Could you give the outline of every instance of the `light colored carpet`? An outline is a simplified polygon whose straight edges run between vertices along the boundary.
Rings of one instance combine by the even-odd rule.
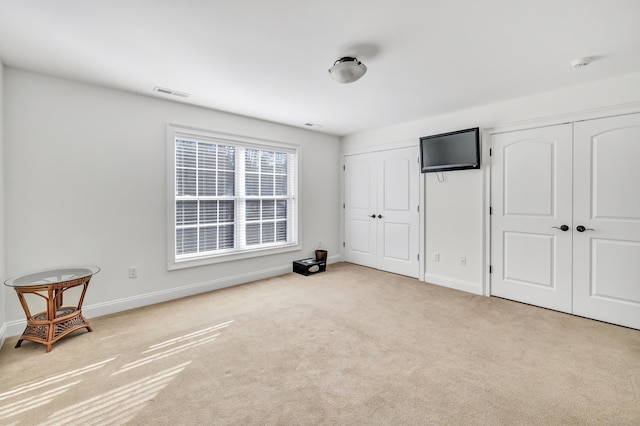
[[[18,337],[9,338],[0,352],[0,425],[68,424],[205,425],[427,425],[432,424],[503,425],[636,425],[640,424],[640,331],[620,327],[495,298],[485,298],[354,265],[344,264],[329,265],[327,272],[307,277],[293,274],[91,320],[95,332],[80,331],[54,345],[51,354],[42,346],[25,341],[20,349],[12,348]]]

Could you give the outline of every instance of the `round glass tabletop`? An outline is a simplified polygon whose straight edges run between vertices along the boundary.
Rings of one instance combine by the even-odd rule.
[[[91,276],[99,272],[100,268],[96,266],[77,266],[75,267],[68,267],[56,269],[52,269],[33,273],[24,274],[7,279],[4,284],[10,287],[27,287],[61,283]]]

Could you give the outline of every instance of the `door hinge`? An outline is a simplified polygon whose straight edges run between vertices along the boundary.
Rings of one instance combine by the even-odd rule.
[[[417,209],[418,214],[420,211],[420,207],[418,204]]]
[[[344,202],[343,204],[343,209],[347,208],[346,207],[346,205]]]
[[[490,265],[489,268],[489,273],[492,274],[492,265]]]
[[[343,171],[346,171],[346,165],[343,165]]]
[[[343,244],[343,248],[346,247],[346,243],[344,241]]]
[[[492,207],[490,206],[489,210],[489,214],[492,215]]]
[[[489,156],[492,156],[492,150],[490,147],[489,152]]]
[[[420,256],[418,253],[417,258],[418,262],[420,260]]]

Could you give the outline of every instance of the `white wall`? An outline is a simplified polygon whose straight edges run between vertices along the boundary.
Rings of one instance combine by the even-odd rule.
[[[153,96],[146,97],[28,72],[7,67],[5,71],[5,148],[6,188],[6,276],[52,267],[81,264],[99,265],[103,270],[92,280],[85,302],[87,317],[91,317],[290,271],[292,260],[311,256],[320,239],[331,257],[339,254],[339,189],[340,139],[310,131],[167,101]],[[302,251],[167,272],[166,261],[166,122],[241,135],[302,144],[301,189]],[[24,315],[16,297],[7,297],[5,301],[8,335],[19,334],[24,326]],[[128,266],[137,266],[139,278],[128,279]]]
[[[488,171],[488,159],[484,158],[483,170],[445,172],[446,182],[438,182],[434,174],[425,174],[425,265],[425,279],[431,282],[478,293],[482,292],[484,272],[483,261],[485,250],[483,227],[483,212],[486,205],[483,197],[487,197],[483,180]],[[343,138],[342,153],[358,152],[381,145],[412,139],[418,144],[420,136],[473,127],[491,128],[503,124],[579,112],[640,101],[640,72],[561,90],[489,105],[436,117],[432,117],[390,127],[355,134]],[[440,262],[434,262],[434,252],[440,252]],[[467,258],[467,266],[460,266],[460,260],[463,256]]]

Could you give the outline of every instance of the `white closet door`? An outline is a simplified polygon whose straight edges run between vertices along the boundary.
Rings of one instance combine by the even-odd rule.
[[[371,267],[377,268],[377,234],[378,162],[376,154],[362,154],[345,157],[345,217],[344,221],[345,243],[345,261]]]
[[[566,312],[571,312],[572,270],[572,169],[572,125],[562,125],[493,135],[492,150],[491,190],[492,194],[491,237],[491,294],[497,296]]]
[[[574,161],[574,286],[573,297],[575,314],[640,329],[640,114],[631,115],[579,122],[575,124]]]
[[[345,261],[417,278],[419,273],[418,247],[419,237],[419,188],[418,147],[345,156]]]
[[[419,270],[418,257],[418,245],[419,237],[418,230],[419,206],[418,181],[420,174],[418,161],[418,150],[411,148],[380,152],[380,172],[379,182],[380,187],[378,205],[378,241],[378,268],[383,270],[413,277],[418,277]]]

